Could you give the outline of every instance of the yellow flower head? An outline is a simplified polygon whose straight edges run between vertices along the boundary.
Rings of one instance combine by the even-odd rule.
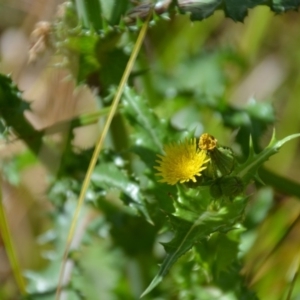
[[[165,156],[159,155],[158,156],[160,160],[156,160],[159,164],[159,166],[153,167],[160,172],[156,174],[162,177],[161,182],[165,182],[171,185],[178,183],[183,183],[191,180],[196,183],[196,176],[201,176],[201,171],[206,168],[205,164],[209,161],[206,156],[206,152],[198,149],[197,150],[196,140],[195,138],[190,140],[186,139],[185,141],[178,144],[174,143],[175,144],[166,145],[164,148],[165,152]]]

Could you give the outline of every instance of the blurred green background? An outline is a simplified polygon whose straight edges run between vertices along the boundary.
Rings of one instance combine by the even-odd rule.
[[[18,138],[2,138],[0,152],[2,174],[1,178],[3,203],[16,253],[32,299],[53,299],[63,250],[83,177],[92,153],[91,149],[103,127],[102,117],[73,130],[71,119],[86,114],[90,116],[107,106],[123,72],[137,35],[135,25],[131,23],[132,28],[106,33],[99,22],[101,30],[77,37],[75,25],[73,34],[64,45],[64,27],[72,26],[73,18],[57,21],[65,11],[60,1],[30,1],[0,0],[0,73],[9,74],[22,92],[22,97],[31,103],[31,111],[26,111],[25,116],[36,130],[45,129],[45,138],[57,148],[57,156],[51,158],[43,147],[36,157],[29,151],[27,145]],[[163,14],[150,26],[130,80],[130,85],[147,100],[147,105],[179,135],[185,130],[198,136],[205,131],[214,135],[222,145],[231,146],[242,158],[247,156],[249,135],[253,134],[255,149],[259,151],[268,144],[274,127],[279,139],[300,131],[299,97],[300,93],[299,71],[300,61],[300,20],[298,12],[290,11],[277,16],[266,6],[258,6],[250,10],[243,23],[237,23],[225,17],[221,9],[203,21],[190,22],[189,15]],[[242,263],[241,271],[247,287],[253,294],[247,292],[243,298],[233,291],[232,284],[215,286],[205,274],[205,267],[193,264],[197,252],[191,251],[180,259],[163,282],[147,299],[256,299],[300,299],[300,283],[297,276],[300,260],[300,214],[300,145],[297,139],[291,141],[266,163],[260,174],[265,185],[258,184],[248,187],[249,202],[244,223],[246,229],[239,244],[239,257]],[[61,299],[138,299],[155,274],[164,255],[163,247],[158,243],[171,237],[166,233],[160,235],[160,225],[152,226],[142,216],[137,215],[121,202],[118,189],[108,187],[105,195],[107,202],[95,201],[94,194],[102,191],[96,184],[90,188],[78,222],[68,272],[64,279],[67,286]],[[103,162],[114,160],[116,165],[130,164],[133,176],[139,176],[144,166],[130,151],[132,130],[121,111],[114,119],[106,144],[106,151],[101,158]],[[18,299],[19,292],[3,241],[0,235],[0,299]],[[39,20],[57,24],[41,52],[36,52],[36,58],[28,62],[30,51],[37,41],[31,34]],[[113,6],[102,1],[102,19],[109,18],[112,24],[117,24],[127,11],[136,5],[124,0]],[[79,4],[76,0],[78,16],[82,15]],[[49,35],[47,31],[39,33],[38,37]],[[122,160],[114,153],[122,153]],[[51,169],[41,162],[46,160]],[[170,136],[165,140],[172,141],[174,137]]]

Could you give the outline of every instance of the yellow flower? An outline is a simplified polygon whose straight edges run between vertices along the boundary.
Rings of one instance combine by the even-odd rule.
[[[162,177],[161,182],[165,182],[171,185],[178,183],[183,183],[191,180],[196,183],[196,176],[201,176],[201,171],[206,168],[205,164],[209,161],[209,157],[207,160],[206,152],[197,148],[196,141],[195,137],[189,141],[188,139],[178,144],[174,143],[174,144],[164,146],[165,156],[159,155],[158,156],[160,160],[156,160],[159,164],[159,166],[153,167],[160,172],[156,174]]]

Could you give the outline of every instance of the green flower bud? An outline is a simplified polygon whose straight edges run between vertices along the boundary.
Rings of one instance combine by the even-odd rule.
[[[235,157],[233,151],[228,147],[218,147],[213,150],[210,155],[211,159],[216,165],[222,176],[225,176],[231,174],[234,169],[235,165]]]

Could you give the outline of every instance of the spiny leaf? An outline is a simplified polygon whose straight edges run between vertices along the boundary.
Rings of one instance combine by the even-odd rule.
[[[167,252],[167,255],[162,264],[158,273],[144,292],[141,297],[147,294],[152,290],[160,283],[171,267],[177,260],[181,256],[191,249],[193,245],[210,234],[217,231],[222,231],[227,232],[235,227],[233,226],[241,216],[245,205],[245,199],[241,198],[237,198],[233,203],[223,207],[216,211],[206,211],[200,214],[200,216],[192,223],[171,215],[169,217],[174,228],[175,234],[174,238],[170,242],[162,244]]]
[[[66,6],[65,15],[61,18],[56,19],[56,21],[53,25],[52,43],[58,53],[64,55],[64,62],[71,70],[79,83],[87,79],[87,76],[99,69],[99,64],[95,56],[95,51],[96,45],[100,37],[93,27],[87,29],[89,22],[86,10],[78,6],[85,4],[80,0],[77,4],[77,8],[79,11],[77,16],[74,5],[70,4]]]
[[[291,135],[283,139],[278,141],[275,136],[275,132],[274,130],[272,138],[268,146],[262,151],[258,154],[255,153],[253,147],[252,140],[250,140],[250,150],[248,159],[234,171],[234,175],[238,176],[242,178],[245,184],[248,184],[251,179],[255,176],[258,169],[261,165],[269,159],[272,155],[276,154],[283,145],[287,142],[295,138],[300,137],[300,133]]]
[[[7,76],[0,74],[0,116],[4,119],[6,127],[11,127],[14,133],[19,137],[24,140],[33,152],[37,154],[40,147],[42,143],[42,137],[43,133],[35,130],[32,126],[27,120],[24,115],[25,111],[30,109],[30,104],[22,99],[22,94],[9,76]]]
[[[213,14],[215,10],[219,7],[222,2],[222,0],[197,0],[193,1],[185,0],[179,0],[178,3],[179,8],[182,13],[191,13],[190,17],[192,21],[205,19]]]
[[[219,9],[223,10],[226,16],[236,21],[242,22],[249,12],[247,10],[259,5],[266,5],[270,7],[270,9],[276,13],[281,13],[290,10],[297,10],[300,4],[300,0],[274,0],[270,1],[264,0],[242,0],[244,1],[236,0],[178,0],[178,7],[182,13],[191,13],[191,20],[202,20],[208,17],[213,14],[215,10]]]
[[[93,28],[97,30],[103,29],[103,23],[108,22],[113,25],[117,25],[120,20],[121,16],[124,15],[129,5],[129,1],[125,0],[109,0],[111,1],[103,0],[91,0],[87,1],[83,0],[77,0],[76,2],[78,14],[79,18],[86,28]]]
[[[248,8],[252,8],[251,0],[246,0],[242,1],[238,0],[226,0],[225,2],[225,6],[224,11],[226,16],[234,20],[234,21],[238,21],[242,22],[244,19],[248,14]]]
[[[122,192],[121,199],[127,204],[129,204],[142,213],[146,218],[149,223],[153,223],[146,208],[145,200],[140,191],[139,185],[135,182],[130,180],[126,174],[119,169],[112,163],[103,163],[95,168],[94,172],[92,176],[92,183],[99,187],[107,189],[110,188],[116,188]]]
[[[6,76],[0,73],[0,96],[1,114],[6,121],[7,124],[10,125],[14,123],[15,119],[23,115],[24,111],[30,109],[30,104],[21,98],[22,94],[9,76]]]
[[[104,90],[111,81],[116,85],[119,83],[122,72],[125,68],[128,57],[117,46],[119,39],[127,29],[120,26],[113,27],[107,18],[111,18],[107,15],[114,15],[113,19],[120,20],[121,9],[112,11],[114,3],[112,2],[94,0],[89,2],[81,0],[76,3],[77,13],[73,4],[66,6],[65,16],[56,20],[53,27],[53,45],[65,58],[64,63],[66,63],[73,73],[79,83],[92,81],[93,87],[99,80],[96,78],[100,75],[100,88],[102,95]],[[114,64],[106,64],[117,57],[118,61]],[[123,10],[128,3],[122,3]],[[115,65],[114,70],[110,68]]]
[[[177,217],[177,220],[180,219],[191,222],[198,218],[199,214],[204,213],[209,205],[211,200],[210,192],[208,186],[200,186],[196,189],[191,188],[187,190],[185,186],[183,187],[177,184],[177,199],[174,199],[173,206],[174,204],[175,212],[173,215]]]
[[[110,35],[115,35],[115,38],[110,36],[108,39],[102,39],[97,43],[95,51],[98,62],[100,66],[99,71],[99,83],[101,90],[101,95],[107,95],[108,91],[111,86],[115,86],[119,83],[128,60],[128,55],[124,53],[123,49],[116,48],[116,44],[121,36],[122,35],[114,33]],[[113,65],[110,61],[114,61]],[[111,41],[114,39],[114,42]]]
[[[68,48],[71,52],[69,57],[72,58],[72,54],[78,55],[79,62],[78,69],[74,70],[77,75],[77,83],[81,83],[85,81],[91,73],[96,72],[100,67],[98,62],[95,56],[95,51],[96,45],[98,41],[98,36],[92,33],[85,33],[83,30],[82,33],[75,36],[69,36],[64,47]],[[73,58],[77,59],[77,55],[76,57]]]
[[[111,24],[116,25],[121,21],[121,18],[126,12],[130,3],[129,1],[125,0],[118,0],[110,1],[102,0],[103,4],[102,3],[103,6],[108,5],[110,6],[110,16],[107,16],[108,19]]]
[[[76,2],[78,15],[81,20],[86,28],[93,28],[97,30],[98,30],[102,28],[102,22],[101,18],[102,14],[102,6],[101,1],[95,0],[83,1],[85,0],[77,0]]]
[[[202,240],[201,243],[195,245],[195,249],[194,251],[198,254],[195,258],[195,262],[203,266],[210,275],[214,281],[222,280],[222,276],[221,273],[226,272],[228,277],[232,272],[233,262],[238,260],[237,259],[239,251],[238,247],[240,240],[240,236],[244,229],[245,228],[237,226],[238,227],[227,233],[216,232],[210,235],[208,239]]]
[[[299,5],[300,5],[300,1],[298,0],[273,0],[272,3],[272,10],[277,13],[281,13],[290,10],[294,10],[298,9]]]
[[[158,152],[162,152],[162,142],[164,135],[164,125],[147,105],[147,102],[139,96],[131,89],[127,86],[124,91],[123,103],[124,107],[124,112],[127,117],[138,132],[135,137],[135,144],[141,146],[145,146],[149,147],[153,150]]]

